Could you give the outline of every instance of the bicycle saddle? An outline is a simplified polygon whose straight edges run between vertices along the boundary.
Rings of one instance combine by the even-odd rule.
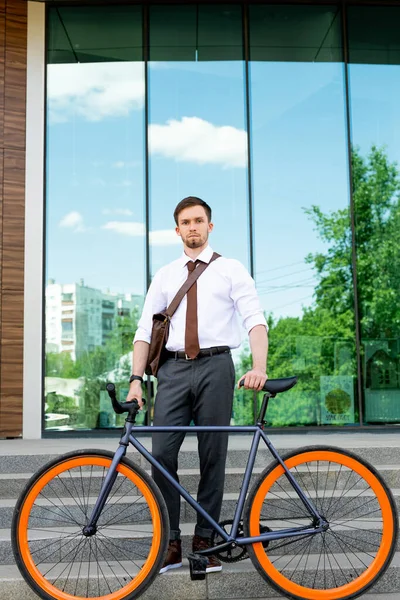
[[[267,380],[262,390],[274,394],[280,393],[290,389],[296,385],[297,381],[297,376],[285,378]]]
[[[261,391],[268,392],[275,395],[275,394],[283,392],[288,390],[292,388],[297,382],[297,377],[293,375],[293,377],[274,379],[267,380],[264,386]],[[240,382],[240,387],[244,385],[244,378]]]

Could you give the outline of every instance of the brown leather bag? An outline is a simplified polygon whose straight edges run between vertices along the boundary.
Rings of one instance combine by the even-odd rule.
[[[146,374],[156,376],[159,369],[166,359],[165,347],[168,339],[170,322],[173,315],[177,309],[183,298],[195,282],[208,266],[212,262],[221,256],[214,252],[209,263],[202,263],[197,266],[187,279],[183,285],[179,290],[170,304],[167,309],[159,313],[153,315],[153,322],[148,359],[145,371]]]

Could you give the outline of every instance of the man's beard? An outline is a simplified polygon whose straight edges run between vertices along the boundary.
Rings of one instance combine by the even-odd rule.
[[[201,236],[191,237],[186,238],[186,245],[191,248],[198,248],[202,246],[206,242],[207,238],[202,238]]]

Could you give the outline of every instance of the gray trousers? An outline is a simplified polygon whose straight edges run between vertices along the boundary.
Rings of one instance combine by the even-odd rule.
[[[154,416],[154,426],[188,426],[193,419],[195,425],[230,425],[235,381],[234,365],[230,353],[226,353],[189,361],[182,359],[169,359],[163,364],[158,373],[158,387],[155,401]],[[222,504],[228,439],[228,433],[210,432],[197,433],[200,464],[200,479],[198,488],[197,501],[218,523]],[[178,454],[186,433],[167,432],[152,434],[152,454],[172,475],[178,482]],[[168,508],[170,523],[170,539],[179,539],[180,495],[157,469],[153,469],[153,477],[162,492]],[[213,530],[205,519],[198,515],[195,534],[209,538]]]

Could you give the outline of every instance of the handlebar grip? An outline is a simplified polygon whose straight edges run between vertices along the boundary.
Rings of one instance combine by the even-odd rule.
[[[116,393],[115,385],[112,383],[106,383],[106,389],[111,399],[113,408],[117,414],[122,414],[126,412],[139,411],[139,405],[136,399],[131,402],[127,402],[121,403],[117,400]],[[143,404],[145,404],[147,400],[142,399]]]
[[[116,413],[118,414],[122,414],[126,412],[118,401],[116,396],[115,389],[115,385],[112,383],[107,383],[106,388],[107,391],[111,399],[113,408]]]

